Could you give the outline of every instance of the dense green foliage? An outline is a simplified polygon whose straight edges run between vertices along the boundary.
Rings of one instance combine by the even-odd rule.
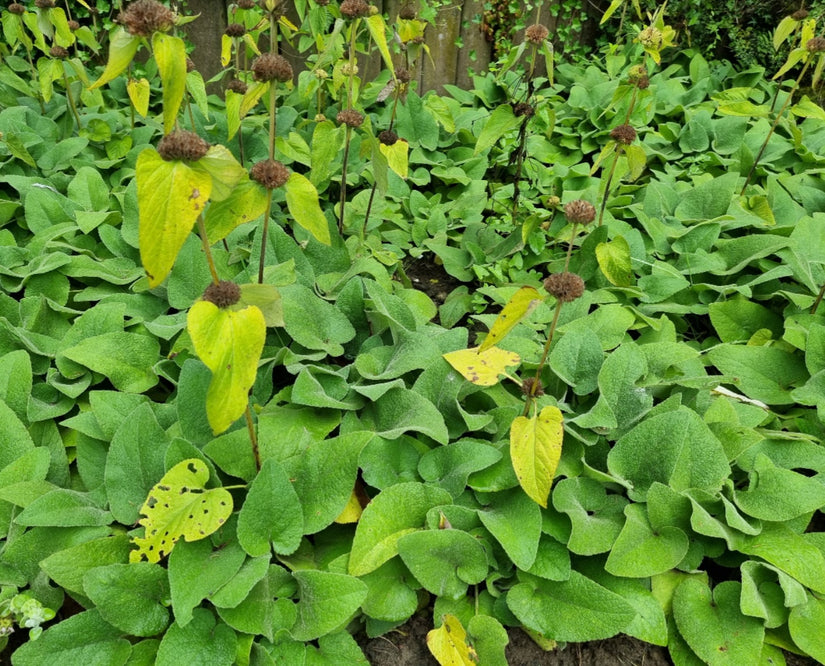
[[[256,38],[289,39],[308,57],[308,70],[265,81],[246,72],[242,37],[227,38],[227,60],[248,90],[209,98],[196,71],[180,77],[182,41],[161,29],[141,37],[116,28],[106,68],[90,69],[81,55],[98,44],[92,31],[69,33],[55,8],[5,12],[0,82],[0,630],[11,635],[12,664],[365,664],[354,635],[381,636],[421,611],[432,616],[431,649],[443,663],[505,664],[506,627],[523,627],[543,643],[588,641],[624,633],[667,648],[676,664],[782,664],[784,649],[825,660],[825,316],[824,111],[792,86],[771,82],[759,66],[741,70],[674,43],[662,14],[581,64],[555,63],[540,31],[504,55],[495,75],[478,75],[472,89],[420,95],[403,81],[402,68],[427,55],[415,37],[425,25],[415,18],[341,17],[339,7],[300,2],[301,30],[256,7],[231,16]],[[805,40],[815,25],[788,26],[799,77],[822,57]],[[354,62],[368,49],[378,49],[387,67],[374,81],[358,79]],[[178,126],[193,130],[210,144],[162,145]],[[585,281],[583,294],[550,279],[570,271]],[[283,164],[262,180],[246,169],[274,158]],[[129,65],[140,47],[150,53],[140,76]],[[554,78],[533,76],[540,58]],[[386,36],[394,26],[403,52]]]

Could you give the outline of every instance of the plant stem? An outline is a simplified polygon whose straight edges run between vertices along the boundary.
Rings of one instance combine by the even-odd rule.
[[[261,245],[258,276],[258,283],[263,285],[266,250],[268,235],[269,220],[271,211],[272,191],[271,189],[267,189],[267,200],[264,218]]]
[[[69,81],[64,68],[63,76],[66,93],[67,100],[71,111],[75,119],[77,126],[79,132],[81,128],[81,122],[76,105],[74,101]]]
[[[374,180],[371,191],[370,196],[365,214],[365,217],[361,235],[361,240],[363,240],[366,235],[367,228],[373,202],[377,186],[377,181]],[[400,94],[400,88],[397,84],[394,93],[394,101],[388,129],[392,130],[396,116],[397,107]]]
[[[574,222],[572,231],[565,262],[564,272],[568,272],[574,241],[575,239],[578,222]]]
[[[557,300],[554,315],[543,350],[543,353],[535,374],[534,380],[527,398],[524,410],[522,415],[527,416],[531,404],[534,399],[540,383],[541,374],[545,365],[549,350],[553,340],[562,304],[562,300]]]
[[[813,304],[810,313],[812,315],[816,314],[816,312],[825,295],[825,284],[823,284],[814,303]]]
[[[202,214],[198,216],[197,221],[198,231],[201,238],[202,244],[210,271],[214,284],[218,284],[220,282],[209,244],[204,222]]]
[[[342,175],[340,191],[340,206],[338,228],[339,234],[343,233],[345,211],[348,159],[352,128],[347,125],[346,131],[344,151],[342,163]]]
[[[787,98],[778,112],[775,119],[754,160],[754,162],[747,175],[746,180],[740,192],[740,196],[743,196],[747,187],[764,152],[775,130],[785,111],[792,99],[794,94],[798,88],[802,78],[807,71],[812,60],[810,53],[799,75],[794,82],[788,94]]]
[[[261,463],[258,443],[251,412],[249,405],[247,404],[245,412],[245,416],[249,435],[252,446],[252,449],[256,467],[259,472],[261,468]]]
[[[270,160],[274,160],[274,148],[276,128],[276,114],[277,86],[276,81],[271,81],[269,93],[270,93],[269,135],[269,140],[268,147]]]
[[[600,206],[598,222],[598,226],[602,226],[603,220],[603,216],[605,211],[613,176],[614,175],[621,149],[618,143],[614,153],[612,164],[606,181],[605,189]]]

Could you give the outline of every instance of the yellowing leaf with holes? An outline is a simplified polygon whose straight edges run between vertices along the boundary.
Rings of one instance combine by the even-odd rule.
[[[533,287],[526,286],[519,289],[504,307],[495,321],[488,335],[479,348],[482,352],[492,347],[498,343],[524,318],[537,307],[542,300],[540,293]]]
[[[138,522],[145,527],[145,536],[131,539],[138,549],[130,551],[130,562],[139,562],[145,559],[155,564],[165,555],[169,553],[181,537],[190,542],[205,538],[219,529],[232,513],[233,503],[231,494],[224,488],[205,489],[210,473],[205,463],[198,459],[187,459],[171,468],[150,491],[140,512],[144,517]]]
[[[427,642],[428,648],[441,666],[476,666],[478,660],[475,651],[467,642],[467,634],[460,621],[455,615],[447,614],[442,617],[442,626],[427,633]]]
[[[468,381],[481,386],[492,386],[499,382],[499,376],[505,373],[507,367],[517,365],[522,361],[518,354],[493,347],[481,352],[479,347],[458,350],[442,355],[447,362]]]
[[[357,495],[354,489],[344,509],[334,522],[341,524],[354,523],[358,522],[363,510],[357,496]]]
[[[169,273],[182,246],[191,231],[198,216],[203,210],[211,192],[211,179],[207,174],[195,171],[181,161],[164,161],[156,151],[150,148],[141,152],[137,159],[136,172],[139,215],[139,243],[141,259],[149,280],[150,287],[157,287]]]
[[[563,418],[559,408],[552,406],[547,406],[537,415],[530,417],[519,416],[512,422],[510,436],[510,451],[513,466],[520,484],[525,493],[538,504],[545,508],[562,450],[563,430]]]
[[[187,328],[198,356],[213,373],[207,393],[206,408],[208,421],[215,435],[224,431],[245,412],[248,402],[248,393],[255,380],[266,333],[265,317],[257,306],[249,306],[240,310],[221,309],[209,301],[199,301],[190,309],[187,319]]]

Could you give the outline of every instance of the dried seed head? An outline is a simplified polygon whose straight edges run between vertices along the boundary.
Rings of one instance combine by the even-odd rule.
[[[8,7],[8,11],[13,14],[22,15],[26,10],[24,5],[17,3],[11,3]]]
[[[245,26],[239,23],[233,23],[229,24],[225,30],[225,34],[230,37],[234,38],[238,38],[243,37],[246,31]]]
[[[390,130],[385,130],[380,132],[378,136],[379,140],[382,144],[390,146],[395,144],[398,140],[398,135],[394,131]]]
[[[237,4],[240,9],[248,10],[255,7],[255,0],[238,0]]]
[[[792,13],[791,18],[797,21],[801,21],[808,17],[809,13],[807,9],[802,8]]]
[[[64,59],[69,57],[69,51],[65,48],[57,45],[52,47],[49,52],[52,57],[60,59]]]
[[[565,215],[569,222],[578,224],[587,225],[595,219],[596,213],[595,207],[588,201],[578,199],[568,203],[565,207]]]
[[[816,53],[825,52],[825,37],[815,37],[806,42],[806,49],[812,53]]]
[[[187,130],[175,130],[162,138],[158,146],[158,152],[164,161],[185,161],[189,162],[196,161],[205,156],[209,148],[209,144],[203,139],[195,133]]]
[[[636,138],[637,134],[635,129],[630,125],[624,124],[615,127],[611,130],[610,135],[612,139],[621,144],[628,145],[632,143]]]
[[[280,162],[272,160],[265,160],[256,163],[250,170],[250,177],[264,187],[271,190],[283,186],[289,178],[290,174],[289,169]]]
[[[572,302],[581,296],[584,292],[585,288],[585,284],[581,277],[575,273],[565,272],[551,274],[544,282],[544,289],[553,296],[560,302]]]
[[[515,116],[523,116],[528,118],[532,117],[535,113],[535,109],[532,105],[527,102],[520,102],[515,105],[513,111]]]
[[[635,84],[641,79],[648,76],[648,71],[644,66],[640,65],[635,65],[630,68],[628,72],[628,78],[631,83]]]
[[[646,76],[639,79],[635,84],[639,90],[643,90],[648,88],[650,84],[650,79]]]
[[[408,69],[402,67],[398,67],[395,72],[396,78],[401,84],[408,84],[411,80],[411,74]]]
[[[551,195],[546,198],[545,204],[545,208],[556,208],[561,204],[561,200],[557,195]]]
[[[369,16],[370,12],[370,7],[366,0],[344,0],[340,5],[341,14],[346,18],[353,19]]]
[[[35,0],[35,6],[40,9],[49,9],[55,7],[55,0]]]
[[[186,60],[186,68],[187,73],[191,72],[196,71],[196,66],[193,60],[192,59],[187,57]]]
[[[253,61],[251,68],[255,79],[262,82],[277,80],[277,81],[284,82],[291,80],[293,76],[293,71],[291,66],[287,60],[282,56],[274,53],[264,53]]]
[[[329,4],[329,0],[315,0],[317,5],[322,6],[326,6]]]
[[[525,32],[525,41],[529,42],[535,45],[541,45],[548,36],[549,32],[548,28],[543,25],[535,24],[528,27]]]
[[[69,19],[68,24],[69,29],[73,32],[77,30],[81,27],[80,23],[74,20],[70,20]]]
[[[417,10],[416,6],[412,3],[407,3],[400,8],[399,14],[399,18],[403,20],[412,20],[416,18],[416,14]]]
[[[174,24],[175,15],[173,11],[156,0],[136,0],[120,13],[118,20],[130,34],[143,37],[149,37],[155,32],[166,32],[172,28]]]
[[[232,79],[227,85],[227,90],[230,90],[238,94],[244,95],[247,91],[247,85],[243,81],[236,79]]]
[[[533,376],[524,380],[521,387],[522,393],[526,396],[536,396],[536,397],[544,395],[544,391],[540,381],[537,381]]]
[[[339,124],[342,124],[352,128],[358,128],[364,122],[364,116],[356,110],[343,110],[338,113],[336,117]]]
[[[236,283],[229,281],[221,281],[216,284],[212,283],[207,287],[203,295],[203,300],[211,302],[219,308],[224,309],[233,305],[239,302],[241,295],[241,289]]]

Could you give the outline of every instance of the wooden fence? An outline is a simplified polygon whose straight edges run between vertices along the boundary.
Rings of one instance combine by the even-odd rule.
[[[452,1],[438,9],[435,20],[426,30],[425,38],[431,58],[425,57],[415,73],[420,91],[435,89],[440,91],[443,84],[452,84],[467,89],[472,87],[471,74],[485,72],[493,55],[493,44],[478,18],[484,16],[484,2],[478,0]],[[227,0],[187,0],[187,12],[201,15],[199,19],[187,25],[189,38],[197,46],[193,58],[199,71],[208,79],[220,72],[220,41],[227,24]],[[603,0],[582,0],[580,14],[583,20],[580,32],[576,38],[578,42],[591,43],[595,37],[598,20],[604,5]],[[542,5],[540,20],[555,35],[556,29],[553,6],[562,6],[562,0],[549,0]],[[393,22],[405,0],[374,0],[373,4]],[[376,75],[380,68],[380,61],[376,58],[363,69],[365,78]],[[555,45],[558,52],[563,52],[565,46],[557,40]]]

